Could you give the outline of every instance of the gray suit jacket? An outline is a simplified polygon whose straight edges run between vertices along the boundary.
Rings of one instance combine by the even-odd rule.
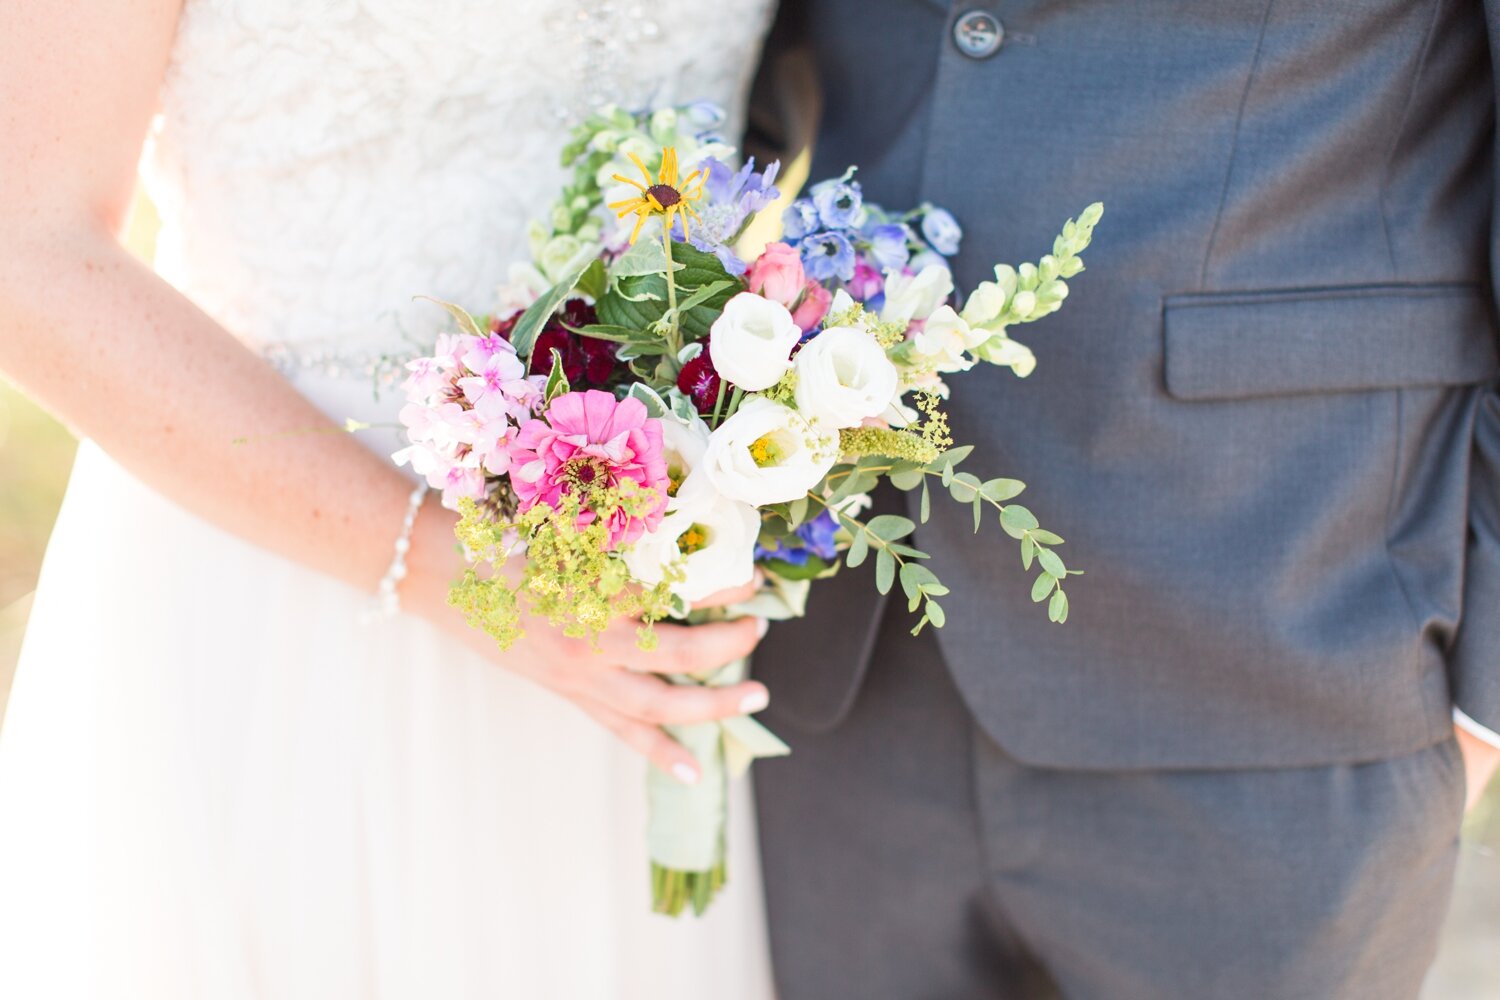
[[[968,508],[940,504],[918,538],[951,588],[941,648],[972,712],[995,741],[1027,763],[1086,768],[1285,766],[1390,757],[1446,738],[1454,702],[1477,721],[1500,730],[1500,418],[1494,288],[1495,94],[1490,46],[1500,35],[1500,0],[1195,0],[851,0],[785,0],[771,48],[810,46],[826,102],[813,176],[859,164],[867,198],[898,208],[928,199],[952,209],[967,229],[955,277],[971,289],[994,263],[1036,259],[1064,220],[1098,198],[1108,209],[1062,313],[1016,333],[1040,358],[1029,380],[992,368],[957,376],[950,410],[956,438],[978,446],[973,471],[1028,480],[1028,505],[1067,540],[1072,618],[1057,627],[1032,603],[1014,543],[991,523],[975,538]],[[851,701],[869,655],[874,590],[860,573],[816,590],[809,620],[772,629],[756,665],[773,690],[773,719],[793,729],[834,726]],[[975,8],[995,12],[1007,31],[1001,51],[985,61],[966,57],[952,41],[954,17]]]

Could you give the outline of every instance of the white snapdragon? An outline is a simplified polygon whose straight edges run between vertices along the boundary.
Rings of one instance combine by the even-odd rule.
[[[954,288],[951,273],[944,264],[930,264],[913,275],[892,271],[887,273],[884,289],[885,299],[880,315],[881,321],[907,323],[928,318],[949,298]]]
[[[877,416],[887,408],[898,391],[899,375],[883,347],[865,330],[848,327],[826,329],[802,347],[794,362],[797,378],[795,399],[798,410],[804,417],[824,427],[841,429],[857,426],[865,419]]]
[[[650,532],[625,551],[623,558],[634,579],[650,586],[660,583],[675,567],[681,574],[671,585],[672,592],[690,604],[723,590],[743,586],[752,580],[755,568],[754,555],[761,523],[760,513],[753,507],[718,494],[702,474],[690,475],[669,504],[668,512],[654,531]]]
[[[837,459],[837,438],[818,432],[794,409],[760,396],[746,400],[739,410],[712,433],[702,466],[714,488],[725,496],[758,507],[798,499],[822,481]]]
[[[748,292],[743,292],[730,299],[711,328],[709,349],[714,368],[720,376],[747,392],[757,392],[774,386],[791,367],[790,354],[803,334],[790,312],[782,303]]]
[[[913,355],[921,363],[940,373],[967,371],[974,363],[968,352],[990,338],[988,331],[973,329],[951,306],[943,305],[933,313],[911,339]]]

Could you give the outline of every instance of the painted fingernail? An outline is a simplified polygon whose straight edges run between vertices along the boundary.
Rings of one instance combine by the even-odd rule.
[[[769,620],[765,618],[756,618],[756,625],[758,638],[764,638],[768,631],[770,626]]]
[[[679,763],[672,766],[672,773],[677,780],[686,785],[695,785],[699,779],[699,772],[693,767],[685,763]]]
[[[741,713],[748,714],[760,711],[766,708],[769,703],[769,693],[763,689],[752,692],[743,699],[740,705]]]

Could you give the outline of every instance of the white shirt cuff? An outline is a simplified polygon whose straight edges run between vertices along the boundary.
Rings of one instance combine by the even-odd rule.
[[[1477,738],[1495,747],[1500,749],[1500,734],[1477,722],[1465,714],[1461,709],[1454,707],[1453,712],[1453,717],[1455,725]]]

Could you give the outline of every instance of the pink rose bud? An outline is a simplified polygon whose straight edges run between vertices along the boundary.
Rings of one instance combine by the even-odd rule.
[[[806,286],[806,294],[802,302],[792,313],[793,321],[805,332],[810,332],[818,326],[826,315],[830,307],[832,299],[831,293],[821,285],[814,282],[808,282]]]
[[[799,252],[783,242],[769,244],[763,253],[748,269],[747,278],[750,291],[791,308],[802,293],[806,280]]]

